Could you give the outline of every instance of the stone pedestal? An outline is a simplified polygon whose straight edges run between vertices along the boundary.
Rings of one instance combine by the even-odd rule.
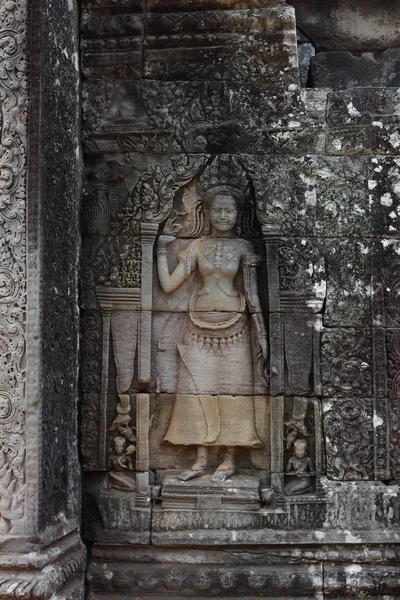
[[[221,483],[211,481],[211,475],[205,475],[184,483],[175,477],[165,477],[162,487],[162,509],[169,510],[193,509],[211,511],[215,510],[236,511],[247,511],[258,510],[260,505],[260,480],[254,477],[234,476]]]

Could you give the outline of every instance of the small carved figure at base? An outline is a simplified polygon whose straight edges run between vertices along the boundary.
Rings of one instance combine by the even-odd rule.
[[[116,436],[114,439],[114,450],[111,457],[112,469],[108,477],[108,487],[124,491],[134,491],[135,487],[135,482],[133,470],[133,464],[131,456],[135,453],[136,449],[132,443],[126,447],[126,439],[121,436]]]
[[[312,488],[311,477],[313,474],[313,468],[311,459],[307,455],[307,441],[303,439],[299,439],[294,442],[294,453],[288,462],[286,475],[297,477],[284,486],[285,495],[295,495],[309,492]]]

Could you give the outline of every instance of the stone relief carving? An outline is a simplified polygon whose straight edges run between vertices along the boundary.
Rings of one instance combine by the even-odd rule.
[[[286,476],[293,477],[293,479],[286,484],[284,490],[287,495],[295,495],[308,492],[312,490],[311,477],[314,475],[312,461],[307,455],[307,440],[303,439],[296,439],[293,444],[294,449],[293,456],[289,459],[286,470]]]
[[[328,474],[339,480],[354,480],[369,479],[373,471],[373,440],[371,407],[365,399],[352,398],[350,399],[336,399],[325,405],[324,427],[325,431],[327,448],[327,468]]]
[[[21,0],[3,3],[0,9],[0,56],[2,67],[0,78],[1,125],[0,167],[0,189],[1,193],[0,212],[0,356],[0,525],[1,533],[9,532],[13,521],[21,518],[24,513],[25,447],[24,387],[25,383],[25,366],[24,361],[25,341],[26,273],[25,211],[26,193],[26,131],[27,109],[27,85],[25,44],[26,40],[26,3]]]
[[[175,400],[170,422],[163,441],[176,445],[196,446],[198,456],[191,468],[180,474],[179,479],[185,481],[205,474],[209,468],[209,448],[224,448],[223,460],[215,470],[212,481],[223,482],[236,472],[235,447],[262,447],[255,428],[254,405],[255,384],[253,371],[254,355],[261,385],[268,386],[267,367],[268,348],[264,319],[257,289],[257,267],[259,261],[251,242],[235,235],[241,203],[245,201],[248,185],[244,173],[233,160],[215,159],[201,175],[198,188],[209,220],[208,234],[194,239],[177,257],[178,265],[170,274],[167,257],[169,244],[175,241],[176,237],[165,232],[158,238],[157,255],[158,278],[165,294],[171,294],[193,274],[200,280],[200,286],[192,293],[178,348],[178,370]],[[175,221],[172,225],[178,234],[183,227]],[[252,341],[255,336],[257,345],[253,355]]]

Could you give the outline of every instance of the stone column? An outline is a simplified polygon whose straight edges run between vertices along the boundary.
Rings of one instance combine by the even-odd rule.
[[[1,127],[0,165],[1,179],[0,222],[0,505],[0,598],[72,598],[82,598],[85,555],[79,535],[80,503],[80,474],[77,449],[78,347],[79,334],[77,273],[79,261],[79,205],[81,160],[79,142],[79,80],[77,30],[78,14],[75,0],[35,1],[14,0],[0,3]]]

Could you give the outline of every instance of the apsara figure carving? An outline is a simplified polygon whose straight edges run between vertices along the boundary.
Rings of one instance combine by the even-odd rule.
[[[197,458],[191,468],[180,475],[180,480],[187,480],[204,474],[208,469],[209,448],[222,446],[225,456],[212,477],[212,481],[224,481],[235,472],[235,447],[259,448],[263,446],[256,432],[254,402],[254,365],[258,369],[262,382],[266,386],[267,344],[265,327],[257,287],[257,267],[260,261],[251,242],[236,235],[250,211],[242,212],[246,191],[245,177],[230,159],[220,159],[207,167],[200,179],[198,189],[210,225],[208,234],[191,241],[185,250],[179,253],[177,267],[170,273],[167,258],[168,244],[176,239],[170,235],[161,235],[158,240],[157,259],[159,281],[164,292],[172,293],[187,279],[193,275],[198,281],[198,285],[191,297],[178,350],[179,360],[175,401],[170,422],[164,441],[176,445],[197,446]],[[253,340],[257,340],[257,351],[253,352]]]

